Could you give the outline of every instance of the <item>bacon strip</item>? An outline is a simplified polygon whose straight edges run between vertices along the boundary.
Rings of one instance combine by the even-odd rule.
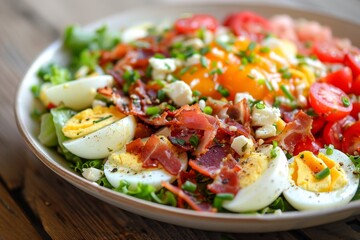
[[[303,141],[308,138],[312,141],[314,141],[314,138],[311,132],[312,122],[312,118],[302,111],[300,111],[294,116],[294,120],[286,124],[284,130],[278,135],[266,141],[267,143],[271,143],[273,141],[277,141],[279,146],[283,149],[287,150],[291,154],[293,154],[295,146],[299,142]]]
[[[208,189],[212,192],[217,194],[220,193],[231,193],[236,194],[239,190],[240,189],[239,184],[239,180],[237,172],[239,171],[239,168],[232,169],[227,166],[223,166],[220,170],[220,172],[215,179],[213,183],[207,186]]]
[[[182,190],[180,188],[176,187],[171,184],[167,182],[162,182],[162,186],[169,190],[171,192],[178,196],[181,200],[183,200],[194,210],[199,211],[216,212],[216,209],[212,207],[209,203],[203,203],[205,202],[199,203],[197,203],[197,199],[187,194]]]

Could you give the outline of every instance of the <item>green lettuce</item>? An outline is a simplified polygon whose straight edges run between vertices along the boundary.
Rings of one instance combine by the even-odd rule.
[[[58,141],[52,115],[50,113],[46,113],[41,116],[41,118],[40,133],[38,137],[39,141],[44,145],[50,147],[57,146],[58,142]]]

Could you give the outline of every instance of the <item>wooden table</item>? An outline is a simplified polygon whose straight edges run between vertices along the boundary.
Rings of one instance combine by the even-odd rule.
[[[318,227],[277,233],[259,234],[235,234],[195,230],[159,222],[136,215],[109,205],[77,189],[50,171],[28,150],[17,130],[14,118],[13,107],[17,86],[31,63],[43,48],[59,37],[64,27],[69,24],[75,22],[86,23],[92,20],[114,13],[131,5],[149,2],[145,0],[121,1],[113,1],[109,0],[101,1],[90,0],[75,1],[67,0],[63,1],[27,0],[0,0],[0,114],[0,239],[156,239],[316,239],[360,239],[360,216]]]

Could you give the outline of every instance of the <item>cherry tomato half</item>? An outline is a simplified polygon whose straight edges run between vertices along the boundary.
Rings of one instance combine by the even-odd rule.
[[[192,33],[202,28],[206,28],[207,30],[214,31],[216,30],[219,24],[217,20],[217,19],[210,15],[202,14],[196,14],[192,16],[191,17],[178,19],[175,23],[175,28],[178,33],[189,34],[187,33]]]
[[[321,80],[323,81],[339,88],[345,92],[345,93],[349,93],[352,86],[353,78],[351,69],[348,67],[343,67],[345,68],[341,69],[329,74],[324,78]]]
[[[345,55],[344,64],[347,66],[351,68],[354,78],[358,78],[356,77],[360,76],[360,55],[355,57],[355,56],[351,54],[347,54]]]
[[[351,116],[350,115],[336,122],[328,122],[325,126],[323,132],[323,138],[326,144],[328,145],[332,144],[335,148],[340,150],[342,149],[342,145],[343,133],[349,126],[355,122],[355,119]]]
[[[333,44],[332,43],[316,42],[313,46],[312,50],[313,54],[317,56],[320,61],[330,63],[342,63],[344,62],[345,54],[344,52]]]
[[[350,114],[354,119],[359,120],[360,120],[359,116],[360,112],[360,101],[353,101],[353,108]]]
[[[310,104],[316,113],[323,118],[328,121],[337,121],[347,116],[351,112],[352,108],[352,104],[348,96],[340,89],[336,87],[326,83],[315,82],[310,88],[309,99]]]
[[[344,132],[343,137],[343,141],[342,148],[343,152],[350,153],[348,154],[353,154],[356,152],[354,151],[360,152],[360,121],[358,121],[352,125],[346,130]]]
[[[313,133],[311,134],[315,134],[319,132],[320,132],[324,125],[326,121],[323,118],[319,117],[314,117],[313,119],[311,132]]]
[[[224,25],[229,27],[234,33],[235,35],[240,36],[247,36],[254,40],[260,39],[263,34],[263,37],[265,33],[270,27],[269,21],[264,18],[252,12],[248,11],[242,11],[244,12],[235,13],[230,15],[225,19],[224,24]]]
[[[350,89],[350,93],[353,93],[357,95],[360,95],[360,75],[356,78],[355,78],[352,84],[352,88]]]

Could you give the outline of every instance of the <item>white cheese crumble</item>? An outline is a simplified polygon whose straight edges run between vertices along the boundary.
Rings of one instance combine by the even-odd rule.
[[[278,121],[278,120],[280,116],[280,111],[278,108],[266,107],[263,109],[259,109],[255,107],[253,107],[252,116],[252,126],[262,126],[271,125]]]
[[[82,176],[87,179],[94,182],[97,181],[103,176],[104,172],[101,170],[91,167],[89,168],[83,168]]]
[[[149,62],[151,66],[153,69],[152,74],[152,78],[158,80],[163,80],[165,79],[167,74],[174,72],[176,69],[176,63],[175,59],[171,58],[163,58],[165,59],[155,58],[153,57],[149,59]]]
[[[174,101],[175,105],[180,106],[192,103],[193,101],[192,95],[192,91],[189,85],[184,82],[179,80],[172,83],[166,85],[163,90],[164,90],[168,97]]]
[[[189,39],[183,42],[183,46],[187,47],[189,46],[195,49],[199,49],[204,47],[205,46],[204,42],[200,39],[198,38],[192,38],[190,39]]]
[[[247,101],[254,101],[254,98],[249,93],[245,92],[239,92],[241,93],[236,93],[235,96],[234,102],[235,104],[240,102],[244,99],[247,99]]]
[[[242,135],[235,138],[234,139],[231,145],[232,148],[241,156],[245,154],[249,154],[252,150],[254,146],[252,140]]]
[[[276,135],[276,127],[272,125],[266,125],[261,127],[257,129],[256,129],[255,133],[255,137],[258,138],[267,138],[272,137]]]
[[[189,57],[186,61],[185,65],[188,66],[190,66],[200,64],[201,55],[199,54],[193,54],[193,55]]]

